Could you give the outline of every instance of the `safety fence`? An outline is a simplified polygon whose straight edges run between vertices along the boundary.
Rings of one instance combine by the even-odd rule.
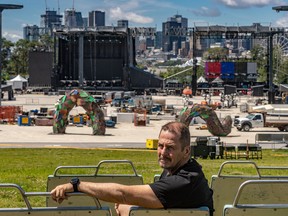
[[[7,123],[12,124],[16,122],[17,116],[21,114],[23,111],[23,107],[21,106],[0,106],[0,123]]]

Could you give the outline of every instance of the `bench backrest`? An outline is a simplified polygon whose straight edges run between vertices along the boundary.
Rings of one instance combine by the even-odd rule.
[[[105,161],[101,161],[98,165],[94,166],[62,166],[56,168],[53,175],[48,175],[47,186],[47,191],[51,191],[53,189],[58,185],[70,182],[71,178],[77,176],[80,178],[80,181],[86,181],[98,183],[116,183],[128,185],[143,185],[143,177],[137,174],[135,167],[131,161],[123,160],[106,160]],[[120,165],[130,166],[132,170],[128,170],[133,174],[100,174],[100,168],[103,168],[104,163],[109,165],[113,164],[117,166]],[[68,200],[64,200],[61,204],[61,206],[84,206],[88,204],[91,205],[93,201],[87,197],[72,197]],[[74,169],[81,170],[85,173],[85,170],[90,169],[94,168],[96,172],[92,174],[59,174],[62,171],[72,170]],[[109,206],[112,210],[113,215],[117,214],[114,209],[114,203],[104,202],[106,201],[100,201],[101,206]],[[49,197],[47,199],[47,206],[51,207],[52,206],[60,206]]]
[[[129,216],[209,216],[209,209],[208,207],[204,207],[187,209],[165,209],[167,210],[161,209],[150,209],[138,207],[131,207],[129,214]]]
[[[60,208],[52,208],[46,207],[44,208],[34,208],[31,210],[20,208],[6,209],[4,210],[0,209],[0,216],[25,216],[29,215],[42,216],[60,216],[58,215],[65,216],[72,216],[70,215],[77,216],[89,216],[93,215],[102,216],[111,216],[111,211],[107,208],[98,209],[88,208]]]
[[[41,207],[32,207],[29,201],[29,197],[42,196],[47,197],[51,196],[49,192],[25,192],[19,185],[13,184],[4,184],[0,184],[0,188],[6,188],[15,189],[19,193],[23,200],[25,207],[16,207],[10,208],[4,207],[6,208],[0,206],[0,216],[25,216],[29,215],[42,216],[72,216],[70,215],[77,216],[89,216],[93,215],[102,216],[110,216],[112,215],[111,211],[109,207],[100,207],[97,200],[82,193],[71,193],[70,196],[72,197],[77,196],[83,197],[87,197],[94,201],[94,205],[88,206],[89,205],[84,206],[72,207],[45,207],[47,206]],[[45,203],[42,204],[45,205]]]
[[[284,216],[288,215],[288,208],[280,208],[276,206],[272,206],[268,208],[269,207],[263,208],[264,207],[258,208],[234,208],[227,206],[226,205],[223,215],[226,216]]]
[[[273,215],[280,216],[288,215],[288,180],[249,180],[240,185],[239,189],[232,204],[230,205],[225,205],[223,211],[223,215],[226,216],[230,215],[237,216],[257,216],[259,215],[264,216],[268,216]]]
[[[232,203],[240,185],[244,182],[248,180],[271,179],[288,179],[288,172],[288,167],[261,167],[257,166],[254,162],[248,161],[227,161],[222,164],[217,175],[213,175],[211,181],[211,188],[215,192],[213,193],[214,207],[215,211],[213,216],[222,216],[223,209],[226,204],[230,204]],[[225,175],[221,173],[225,171],[225,166],[230,165],[235,165],[239,166],[243,168],[248,165],[250,168],[255,169],[255,175],[249,175],[245,176],[241,175]],[[263,176],[260,171],[266,169],[283,169],[287,174],[287,175],[283,176]]]

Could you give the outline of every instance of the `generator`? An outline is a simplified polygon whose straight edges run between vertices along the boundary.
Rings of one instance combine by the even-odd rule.
[[[207,138],[207,144],[209,153],[209,157],[212,159],[216,159],[215,158],[219,159],[219,158],[223,159],[223,154],[224,150],[223,146],[223,142],[220,141],[220,137],[212,136],[208,137]]]
[[[207,144],[208,141],[207,136],[200,136],[196,138],[195,143],[194,145],[191,145],[191,157],[197,158],[198,157],[205,159],[208,157],[209,153],[209,152]]]
[[[223,143],[221,142],[219,137],[213,136],[200,136],[196,138],[195,143],[196,144],[191,145],[191,157],[197,158],[198,157],[205,159],[209,158],[208,157],[208,155],[210,159],[216,159],[214,158],[220,159],[218,158],[223,158]]]

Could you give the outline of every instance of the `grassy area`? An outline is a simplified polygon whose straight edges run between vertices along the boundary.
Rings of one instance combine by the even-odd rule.
[[[119,150],[97,149],[50,149],[44,148],[42,149],[1,149],[1,159],[0,168],[1,172],[0,183],[14,183],[20,185],[25,191],[32,192],[42,192],[46,191],[47,176],[52,174],[57,166],[62,166],[73,165],[77,166],[82,165],[96,165],[103,160],[128,160],[132,161],[138,173],[142,175],[145,183],[151,183],[155,174],[162,173],[157,162],[157,154],[155,150],[142,150],[132,149]],[[263,150],[263,159],[253,160],[259,166],[287,166],[288,149],[282,149],[280,150]],[[220,166],[226,159],[197,159],[202,166],[208,180],[210,181],[212,175],[217,174]],[[3,204],[9,207],[23,206],[23,202],[15,191],[8,191],[0,190],[0,202],[2,207]],[[241,167],[234,165],[227,167],[226,172],[234,175],[255,174],[255,170],[250,167]],[[126,166],[122,167],[116,164],[112,166],[103,166],[100,173],[131,173],[131,168]],[[35,198],[31,201],[34,207],[45,205],[44,199]],[[277,171],[270,170],[265,174],[272,175],[282,175]],[[93,173],[94,170],[86,170],[87,173]],[[237,161],[246,161],[246,159],[241,159]],[[80,172],[76,170],[75,173]],[[286,177],[288,175],[286,170]]]

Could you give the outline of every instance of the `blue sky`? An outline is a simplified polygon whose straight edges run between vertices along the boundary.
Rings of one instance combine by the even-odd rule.
[[[2,13],[2,36],[10,40],[15,41],[22,38],[24,25],[36,25],[40,26],[40,15],[44,13],[46,9],[58,11],[58,4],[60,8],[60,14],[63,14],[65,9],[74,7],[76,11],[82,12],[82,16],[87,17],[89,11],[96,10],[101,10],[106,12],[106,25],[116,25],[118,19],[128,19],[130,27],[156,27],[160,31],[162,27],[162,22],[166,21],[168,17],[179,14],[187,18],[189,27],[196,25],[244,25],[252,25],[252,23],[260,23],[263,25],[268,25],[286,27],[288,26],[288,12],[281,12],[277,13],[271,9],[273,6],[288,5],[288,1],[278,0],[187,0],[0,0],[0,4],[20,4],[24,6],[23,9],[15,10],[4,10]]]

